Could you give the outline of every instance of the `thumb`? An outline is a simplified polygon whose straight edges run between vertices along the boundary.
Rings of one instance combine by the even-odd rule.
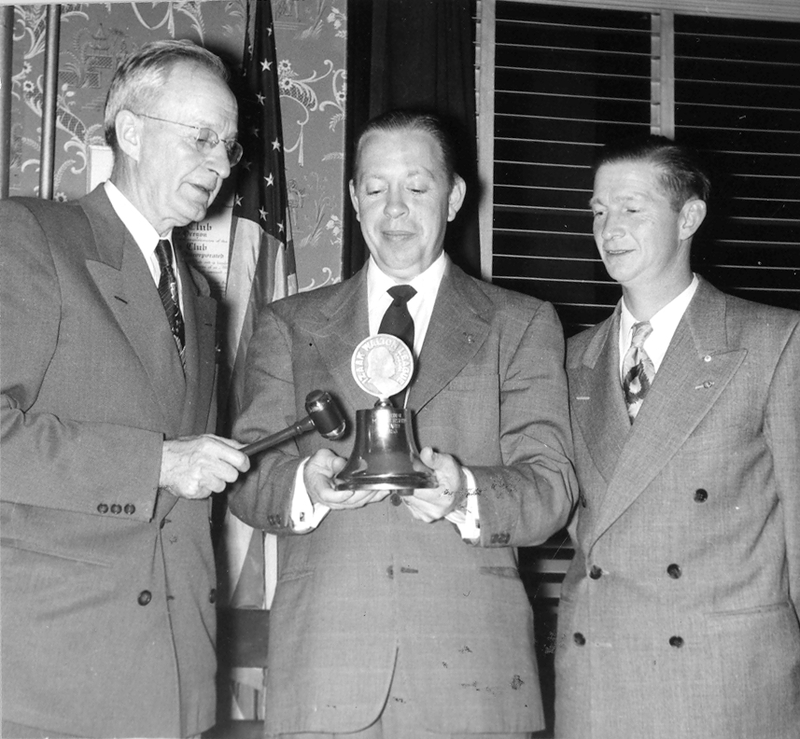
[[[420,458],[424,464],[431,468],[435,469],[436,465],[439,460],[440,455],[429,446],[425,446],[420,452]]]

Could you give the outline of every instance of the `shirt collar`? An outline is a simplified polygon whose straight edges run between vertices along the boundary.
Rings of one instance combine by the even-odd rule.
[[[435,301],[435,299],[449,260],[443,251],[432,264],[423,272],[412,279],[409,283],[418,292],[409,302],[409,310],[413,312],[411,305],[417,302]],[[398,283],[380,269],[371,256],[368,261],[367,272],[368,302],[371,310],[373,306],[378,307],[381,303],[385,303],[384,309],[391,302],[391,298],[386,291]]]
[[[114,210],[137,244],[147,260],[149,261],[161,237],[152,225],[119,189],[109,180],[104,183],[104,189]],[[171,241],[171,231],[167,238]]]
[[[421,352],[441,283],[450,261],[443,251],[436,260],[422,273],[409,282],[417,292],[408,302],[408,309],[414,321],[415,328],[414,351],[418,357]],[[374,260],[370,257],[367,265],[368,315],[370,335],[377,333],[383,316],[392,299],[387,290],[398,283],[379,269]]]
[[[699,282],[697,275],[693,273],[693,279],[688,287],[649,319],[654,332],[673,334],[697,289]],[[638,321],[628,309],[623,296],[621,303],[620,334],[629,341],[632,327]]]
[[[656,370],[658,370],[665,356],[678,325],[694,295],[699,284],[699,279],[695,273],[689,286],[671,301],[652,316],[649,322],[653,330],[644,343],[645,348]],[[624,360],[624,356],[631,344],[632,338],[632,327],[636,323],[636,319],[627,307],[623,298],[621,302],[620,330],[618,339],[619,347],[620,369]]]

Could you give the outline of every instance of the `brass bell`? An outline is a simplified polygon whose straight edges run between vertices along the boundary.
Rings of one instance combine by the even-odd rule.
[[[421,488],[433,488],[437,486],[433,471],[422,462],[413,437],[410,410],[396,409],[386,399],[381,399],[370,409],[356,411],[356,430],[354,448],[345,466],[334,479],[335,490],[411,490]]]

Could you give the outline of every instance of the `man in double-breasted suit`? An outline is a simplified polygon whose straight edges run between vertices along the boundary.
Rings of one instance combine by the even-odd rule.
[[[353,446],[353,433],[334,443],[312,434],[263,455],[232,489],[231,510],[244,521],[279,535],[279,578],[271,615],[266,704],[267,736],[420,738],[425,737],[522,737],[543,726],[530,608],[511,547],[541,542],[564,525],[572,504],[572,477],[561,328],[551,305],[474,280],[454,266],[442,250],[445,227],[461,206],[465,185],[453,168],[453,152],[436,118],[395,111],[371,121],[359,138],[351,197],[371,254],[367,266],[347,282],[270,304],[260,317],[248,357],[243,411],[235,426],[235,437],[246,441],[277,430],[302,414],[305,396],[314,389],[328,390],[339,402],[351,427],[357,410],[372,408],[377,399],[359,386],[351,373],[351,357],[360,342],[376,332],[392,298],[385,291],[406,284],[417,290],[407,305],[415,327],[413,346],[418,366],[407,396],[423,461],[435,471],[438,487],[402,495],[384,490],[334,490],[330,477],[341,470]]]
[[[723,294],[690,270],[690,243],[706,212],[709,182],[687,149],[659,136],[607,147],[596,166],[592,202],[595,240],[608,273],[622,285],[623,298],[608,320],[570,339],[568,346],[568,377],[580,501],[570,527],[576,551],[562,588],[557,653],[556,735],[561,739],[792,739],[800,737],[800,407],[800,313],[752,303]]]
[[[204,279],[175,254],[161,266],[154,251],[159,240],[171,241],[172,228],[202,218],[238,155],[236,101],[227,86],[225,69],[217,57],[187,42],[157,42],[132,54],[115,74],[106,105],[107,137],[116,155],[112,179],[75,203],[63,204],[18,197],[0,203],[0,295],[2,299],[2,467],[0,517],[2,540],[2,712],[4,737],[177,737],[197,735],[215,723],[215,575],[209,525],[211,491],[219,491],[250,463],[235,445],[205,433],[214,429],[215,307]],[[157,284],[172,284],[166,295],[179,322],[171,324]]]

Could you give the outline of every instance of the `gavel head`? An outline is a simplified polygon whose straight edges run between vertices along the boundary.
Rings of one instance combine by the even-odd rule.
[[[326,439],[335,440],[340,438],[344,435],[346,428],[346,422],[340,410],[331,395],[327,391],[315,390],[306,396],[305,407],[307,412],[318,432]]]

